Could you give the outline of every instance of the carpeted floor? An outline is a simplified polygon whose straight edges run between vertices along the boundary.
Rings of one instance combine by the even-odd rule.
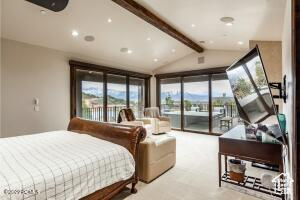
[[[123,199],[130,200],[201,200],[255,200],[259,198],[228,188],[225,185],[219,189],[218,184],[218,164],[217,160],[218,146],[218,137],[193,133],[181,132],[177,131],[173,131],[169,134],[177,137],[177,162],[174,168],[171,169],[150,183],[147,184],[140,182],[137,187],[139,193],[135,194],[130,194],[129,190],[124,191],[112,200],[119,200]],[[265,171],[261,169],[251,167],[248,162],[246,174],[258,177]],[[268,173],[273,173],[268,171]]]

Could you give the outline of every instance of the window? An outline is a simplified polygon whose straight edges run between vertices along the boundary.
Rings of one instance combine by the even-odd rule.
[[[114,75],[108,74],[107,77],[107,121],[110,122],[117,122],[117,120],[118,114],[120,110],[127,107],[126,98],[126,92],[127,94],[126,87],[126,77],[124,76]]]
[[[143,116],[143,112],[145,105],[145,80],[143,79],[134,78],[130,78],[129,82],[130,84],[129,90],[130,98],[129,96],[130,103],[130,107],[133,111],[136,117],[140,118]]]
[[[149,106],[150,92],[149,84],[151,75],[150,75],[111,68],[95,65],[74,61],[70,61],[71,73],[71,118],[75,117],[79,117],[91,120],[107,122],[117,122],[117,118],[120,110],[123,108],[131,107],[133,110],[137,118],[143,117],[142,116],[143,111],[146,106]]]
[[[76,76],[78,81],[76,87],[78,92],[76,93],[77,95],[76,100],[77,98],[77,111],[76,116],[91,120],[103,121],[103,74],[98,72],[94,72],[83,70],[77,70],[76,72]]]
[[[213,116],[212,120],[213,126],[212,124],[213,132],[216,133],[222,133],[228,130],[228,126],[234,126],[238,121],[238,115],[237,108],[235,102],[229,82],[226,74],[221,74],[219,75],[212,75],[212,112]],[[224,117],[228,117],[232,118],[232,122],[226,121],[221,121]]]
[[[156,75],[158,87],[157,94],[157,101],[161,111],[161,114],[170,118],[172,128],[184,131],[188,131],[211,134],[215,134],[219,135],[235,126],[239,123],[238,113],[228,79],[224,68],[218,68],[184,72]]]
[[[184,129],[187,130],[209,132],[209,87],[208,76],[192,76],[190,77],[185,77],[184,80],[184,94],[183,92],[184,98]]]
[[[170,118],[171,120],[171,127],[174,128],[180,128],[181,126],[181,83],[180,78],[171,78],[169,79],[163,79],[159,82],[161,82],[160,89],[161,93],[160,94],[160,100],[161,104],[160,106],[162,115]]]

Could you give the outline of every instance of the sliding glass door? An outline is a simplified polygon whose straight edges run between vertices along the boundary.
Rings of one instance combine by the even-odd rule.
[[[84,70],[77,70],[76,72],[76,76],[77,80],[76,87],[77,92],[76,93],[77,107],[77,111],[76,116],[79,117],[86,119],[99,121],[103,121],[103,74],[100,72],[95,72]]]
[[[170,118],[171,120],[171,127],[176,129],[180,129],[181,127],[181,79],[179,78],[171,78],[169,79],[164,79],[160,80],[160,100],[161,104],[160,106],[162,115]]]
[[[238,122],[238,117],[237,108],[235,102],[229,82],[226,74],[219,74],[217,75],[212,75],[212,126],[213,130],[211,130],[215,133],[222,133],[226,131],[237,124]]]
[[[143,110],[145,106],[145,79],[131,78],[129,80],[129,90],[130,98],[129,96],[130,102],[130,107],[133,111],[135,115],[135,117],[140,118],[143,116]]]
[[[237,109],[226,73],[217,73],[219,74],[193,75],[193,74],[181,76],[177,78],[173,78],[174,74],[171,74],[172,78],[159,78],[158,82],[159,86],[159,94],[160,106],[162,115],[170,118],[172,128],[187,131],[212,134],[221,134],[226,131],[227,131],[239,123]]]
[[[202,75],[204,76],[196,76],[186,77],[183,79],[184,93],[183,91],[184,99],[184,130],[198,131],[203,132],[209,132],[209,84],[208,80],[209,80],[208,76]]]
[[[107,121],[110,122],[117,122],[118,113],[122,108],[126,108],[127,107],[126,96],[127,93],[126,88],[126,77],[117,75],[108,74],[107,77]]]
[[[70,92],[71,100],[70,98],[71,108],[70,113],[72,118],[79,117],[91,120],[107,122],[117,122],[119,111],[124,108],[132,108],[137,119],[138,118],[143,117],[144,108],[149,106],[150,94],[150,81],[151,75],[117,69],[91,64],[74,61],[70,61],[70,80],[71,78]]]

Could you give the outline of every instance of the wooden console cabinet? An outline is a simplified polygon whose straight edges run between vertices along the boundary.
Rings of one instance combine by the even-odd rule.
[[[227,158],[228,156],[237,158],[238,159],[252,162],[252,161],[271,164],[279,166],[280,173],[283,172],[282,145],[280,144],[265,143],[252,139],[247,139],[246,136],[245,125],[239,125],[219,137],[219,151],[218,155],[219,175],[219,187],[221,187],[221,181],[232,183],[234,182],[226,181],[228,176],[227,165]],[[244,183],[236,183],[236,185],[243,186],[249,189],[253,189],[261,192],[260,188],[261,189],[265,189],[259,184],[260,182],[259,178],[251,177],[246,177]],[[222,154],[225,158],[225,171],[224,175],[222,175]],[[251,183],[250,179],[252,179],[253,184],[252,188],[246,187],[247,181]],[[261,190],[265,193],[269,194],[269,192],[265,190]]]

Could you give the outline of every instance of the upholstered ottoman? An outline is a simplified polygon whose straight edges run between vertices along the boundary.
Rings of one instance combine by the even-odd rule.
[[[172,136],[167,135],[163,135],[155,136],[152,135],[147,137],[144,141],[140,143],[139,162],[139,179],[145,182],[149,182],[156,178],[175,165],[176,161],[176,138]]]

